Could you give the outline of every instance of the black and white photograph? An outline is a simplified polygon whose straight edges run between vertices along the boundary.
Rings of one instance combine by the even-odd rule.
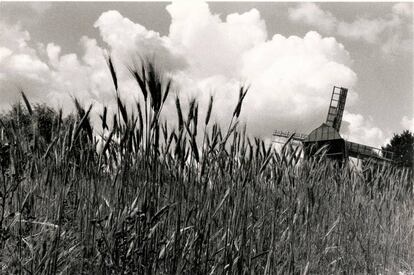
[[[0,274],[320,274],[414,274],[414,2],[329,2],[221,1],[182,0],[174,1],[0,1]]]

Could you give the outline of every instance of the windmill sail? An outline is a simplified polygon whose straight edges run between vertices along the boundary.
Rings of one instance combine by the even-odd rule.
[[[274,137],[286,138],[297,141],[303,141],[308,136],[305,134],[298,133],[286,131],[275,130],[273,134]]]
[[[359,144],[354,142],[346,141],[346,146],[348,154],[351,157],[363,159],[364,158],[370,158],[379,160],[392,161],[393,157],[393,153],[391,152],[361,144]]]
[[[331,126],[339,132],[341,126],[342,118],[345,106],[348,89],[341,87],[334,86],[332,93],[331,100],[330,104],[326,121],[326,125]]]

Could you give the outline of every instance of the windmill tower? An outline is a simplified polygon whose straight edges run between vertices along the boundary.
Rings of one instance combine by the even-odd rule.
[[[320,147],[327,145],[327,150],[326,155],[332,159],[341,160],[345,160],[351,157],[362,159],[372,159],[382,161],[392,161],[392,153],[381,149],[349,141],[343,139],[339,133],[342,121],[343,114],[345,106],[348,89],[341,87],[334,86],[332,93],[326,121],[308,134],[291,133],[286,131],[274,131],[273,136],[279,138],[288,138],[288,141],[294,140],[301,143],[304,149],[305,156],[309,156],[315,153]]]

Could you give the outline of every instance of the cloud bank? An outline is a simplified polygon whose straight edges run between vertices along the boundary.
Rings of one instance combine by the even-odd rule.
[[[359,143],[370,145],[377,147],[382,146],[384,142],[385,136],[382,130],[374,125],[372,117],[365,118],[360,114],[355,114],[345,111],[343,117],[345,132],[346,133],[343,137],[348,140]]]
[[[382,18],[372,18],[365,16],[361,16],[350,22],[340,20],[331,13],[322,9],[316,3],[302,3],[294,7],[289,9],[289,17],[292,21],[301,22],[316,28],[324,33],[335,34],[348,39],[365,42],[370,44],[377,43],[382,45],[381,50],[385,53],[393,53],[397,51],[408,51],[412,50],[412,38],[413,24],[412,13],[413,7],[412,3],[398,3],[394,4],[390,12]]]
[[[352,68],[352,60],[347,50],[334,37],[325,37],[314,31],[308,32],[304,37],[276,35],[269,37],[265,23],[256,8],[242,14],[228,14],[224,20],[211,12],[207,3],[174,2],[165,8],[172,17],[168,35],[164,36],[124,17],[117,11],[106,11],[94,23],[106,45],[99,45],[95,39],[83,36],[80,42],[84,55],[68,54],[62,55],[60,46],[51,42],[44,44],[30,42],[30,34],[18,26],[9,26],[0,22],[0,91],[4,99],[1,103],[3,108],[18,97],[15,86],[20,84],[34,100],[50,102],[56,106],[63,106],[67,112],[72,109],[71,96],[76,96],[85,103],[94,103],[98,113],[103,105],[112,104],[114,96],[113,85],[102,54],[104,47],[113,52],[120,81],[120,94],[130,102],[138,98],[138,89],[126,72],[125,65],[131,62],[134,56],[152,56],[175,82],[174,91],[185,101],[195,97],[199,100],[202,117],[208,104],[208,98],[212,94],[216,97],[212,119],[222,123],[228,120],[237,101],[239,85],[245,83],[252,85],[242,109],[242,120],[247,122],[249,134],[269,138],[275,128],[308,132],[324,121],[333,84],[347,87],[352,90],[358,78]],[[366,143],[375,142],[384,136],[368,119],[368,124],[361,116],[348,114],[344,117],[353,125],[344,130],[351,136],[359,138]],[[168,101],[165,112],[165,119],[176,118],[174,103]],[[326,28],[332,28],[329,18],[320,24]],[[361,135],[359,127],[375,129]],[[351,92],[349,105],[358,95]]]

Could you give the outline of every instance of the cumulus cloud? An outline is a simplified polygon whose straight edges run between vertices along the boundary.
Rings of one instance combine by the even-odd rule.
[[[348,140],[351,141],[371,146],[378,147],[384,145],[384,135],[383,131],[379,128],[375,126],[374,122],[372,117],[366,118],[360,114],[356,114],[345,111],[343,117],[344,124],[343,125],[343,137]]]
[[[85,37],[81,39],[81,44],[84,49],[84,56],[80,58],[75,54],[60,55],[61,47],[53,43],[48,43],[46,47],[40,42],[37,48],[31,47],[30,34],[18,25],[10,26],[3,22],[0,22],[0,64],[0,93],[2,97],[0,104],[0,109],[4,110],[19,99],[19,89],[23,89],[33,102],[45,102],[57,107],[64,107],[66,113],[72,111],[72,95],[87,103],[94,102],[99,106],[111,94],[110,81],[107,76],[106,65],[102,55],[102,49],[98,47],[95,40]]]
[[[30,40],[30,34],[26,31],[21,29],[21,25],[17,24],[13,26],[8,25],[3,22],[0,22],[0,93],[3,99],[0,103],[0,109],[1,109],[9,105],[9,103],[14,101],[16,87],[25,82],[36,90],[48,82],[48,67],[38,56],[36,51],[27,45]],[[32,91],[32,95],[36,94],[36,91]]]
[[[390,22],[382,19],[374,19],[360,18],[350,23],[346,22],[339,22],[337,29],[338,34],[344,37],[347,37],[356,40],[360,40],[365,41],[370,43],[374,43],[378,41],[380,34],[384,32],[384,30],[388,27]]]
[[[170,38],[179,45],[186,47],[193,63],[185,70],[193,79],[200,82],[214,90],[219,100],[216,101],[217,109],[227,116],[237,98],[238,82],[241,80],[251,84],[251,89],[246,99],[243,113],[251,131],[258,135],[269,135],[274,128],[287,128],[303,131],[309,131],[311,127],[316,126],[325,115],[326,103],[329,98],[332,85],[339,83],[344,86],[352,87],[356,81],[356,75],[350,68],[352,61],[344,47],[333,38],[325,38],[315,32],[311,32],[303,37],[275,35],[271,39],[267,39],[266,26],[255,9],[240,15],[232,14],[227,16],[226,20],[220,20],[216,15],[212,15],[205,4],[197,6],[198,20],[189,25],[188,18],[184,15],[188,10],[174,2],[167,10],[171,13],[172,21],[170,32]],[[249,31],[240,32],[235,22],[243,26],[248,26]],[[216,44],[207,43],[208,41],[220,41]],[[191,14],[195,14],[195,10],[191,10]],[[198,92],[203,95],[203,90]],[[210,49],[206,48],[208,44]]]
[[[0,47],[0,62],[4,59],[6,58],[12,54],[12,51],[9,49],[5,47]]]
[[[46,48],[46,52],[49,59],[50,64],[55,67],[57,67],[59,62],[59,56],[61,51],[61,47],[53,43],[49,43]]]
[[[317,5],[314,3],[309,2],[300,4],[294,8],[289,8],[289,18],[294,21],[303,22],[311,26],[313,26],[327,32],[332,31],[337,23],[338,20],[329,12],[323,10]]]
[[[12,51],[18,51],[24,53],[34,53],[33,49],[28,47],[27,43],[30,39],[30,35],[28,31],[22,29],[20,24],[10,25],[4,22],[0,21],[0,44],[2,48],[6,48]]]
[[[6,76],[8,82],[28,83],[27,88],[34,89],[37,97],[59,106],[69,106],[70,96],[74,95],[86,103],[94,103],[98,111],[103,105],[112,102],[114,94],[113,87],[102,53],[104,47],[110,49],[116,61],[116,69],[119,74],[121,95],[131,102],[137,98],[137,87],[126,73],[125,63],[131,62],[131,56],[138,54],[142,56],[154,56],[176,83],[174,89],[184,101],[197,97],[200,103],[201,116],[205,112],[210,94],[215,96],[213,118],[220,122],[229,118],[236,103],[240,82],[252,85],[242,108],[242,119],[248,123],[248,132],[253,135],[269,137],[275,128],[307,132],[321,123],[325,118],[332,85],[340,85],[352,89],[358,78],[351,68],[352,60],[344,46],[332,37],[324,37],[316,32],[309,32],[304,37],[275,35],[269,39],[265,23],[256,9],[240,14],[228,14],[224,20],[212,13],[206,3],[174,2],[166,7],[171,19],[169,34],[164,36],[124,17],[117,11],[105,11],[94,23],[106,45],[99,45],[95,39],[83,37],[80,42],[84,55],[68,54],[62,55],[60,46],[51,42],[42,47],[43,51],[28,46],[29,33],[17,27],[12,33],[0,34],[0,82]],[[167,102],[165,117],[175,116],[174,102]]]
[[[117,11],[112,10],[102,13],[93,26],[99,29],[102,39],[110,48],[113,54],[125,62],[131,59],[131,57],[138,53],[142,57],[151,57],[156,56],[158,62],[162,64],[164,70],[173,71],[182,68],[186,65],[184,57],[182,55],[185,53],[180,52],[179,49],[171,45],[171,41],[166,37],[161,37],[159,33],[151,30],[147,30],[144,26],[133,22],[127,18],[124,17]]]
[[[284,128],[294,126],[297,130],[308,131],[304,125],[317,126],[324,118],[332,86],[336,83],[346,87],[352,87],[357,79],[355,73],[348,67],[351,61],[348,54],[340,44],[333,38],[322,38],[317,32],[310,32],[302,38],[293,36],[287,38],[276,34],[272,39],[249,51],[244,56],[244,75],[251,78],[254,96],[245,104],[252,110],[261,110],[257,112],[252,112],[248,120],[252,123],[259,123],[264,125],[264,129],[271,129],[273,123],[284,120]]]
[[[378,43],[383,45],[381,48],[384,53],[389,53],[401,50],[404,51],[409,51],[411,45],[409,45],[410,39],[406,37],[412,37],[412,15],[413,5],[410,3],[397,3],[393,5],[389,13],[383,17],[379,18],[372,18],[365,16],[359,16],[353,21],[348,22],[340,20],[331,13],[323,10],[316,3],[302,3],[294,7],[289,9],[289,18],[294,21],[298,22],[302,22],[308,25],[315,27],[319,30],[326,33],[334,33],[346,38],[354,40],[363,41],[369,43]]]
[[[174,3],[166,7],[171,17],[171,22],[169,34],[169,38],[175,46],[185,52],[195,75],[201,77],[208,77],[219,74],[229,77],[235,77],[239,75],[242,64],[242,56],[244,52],[265,41],[267,37],[267,33],[265,23],[260,17],[259,13],[255,8],[243,14],[229,14],[224,22],[216,15],[211,14],[207,3],[195,2],[190,4]]]

